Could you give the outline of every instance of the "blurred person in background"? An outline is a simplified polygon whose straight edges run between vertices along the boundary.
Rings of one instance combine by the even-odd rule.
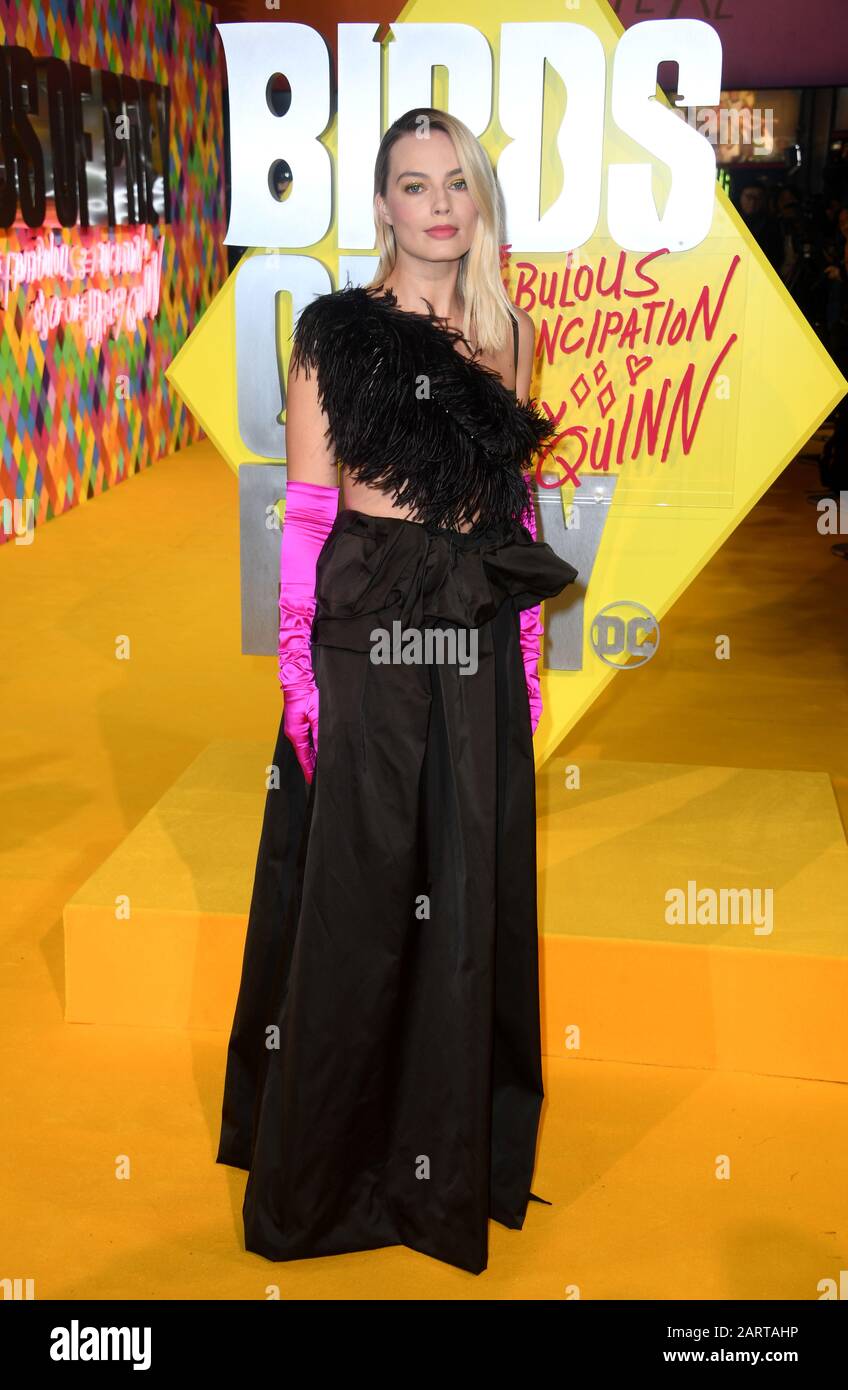
[[[783,240],[777,219],[769,211],[767,190],[760,181],[752,179],[745,182],[739,190],[737,207],[750,232],[772,265],[778,270],[783,251]]]

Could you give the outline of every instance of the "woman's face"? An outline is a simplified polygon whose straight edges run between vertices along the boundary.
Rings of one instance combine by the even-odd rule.
[[[378,214],[394,227],[398,247],[411,256],[431,261],[453,261],[461,257],[470,247],[479,215],[462,174],[453,142],[444,131],[431,128],[425,139],[410,132],[399,138],[391,149],[389,173],[385,200],[378,194],[376,200]]]

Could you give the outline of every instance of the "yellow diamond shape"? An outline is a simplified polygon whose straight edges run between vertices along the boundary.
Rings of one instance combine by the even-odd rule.
[[[647,431],[638,449],[631,434],[621,463],[612,455],[607,471],[618,478],[598,554],[585,595],[583,666],[578,672],[543,672],[544,714],[534,741],[537,767],[549,756],[616,673],[593,652],[587,638],[593,614],[622,599],[643,604],[660,620],[848,389],[848,385],[759,248],[719,184],[709,238],[687,253],[664,256],[649,265],[659,286],[654,298],[692,315],[705,289],[707,317],[717,313],[710,337],[621,344],[615,339],[583,360],[561,347],[574,341],[577,315],[591,325],[595,311],[609,309],[610,299],[595,291],[569,305],[562,283],[566,255],[521,255],[509,274],[512,296],[534,316],[543,363],[531,390],[571,433],[556,452],[567,463],[574,464],[581,438],[597,441],[595,464],[602,464],[605,433],[612,423],[615,447],[622,439],[629,395],[648,421],[668,379],[662,425],[652,446]],[[237,266],[165,374],[234,471],[243,463],[269,463],[246,450],[237,430],[234,294]],[[484,32],[499,62],[499,24],[514,19],[513,6],[419,4],[404,8],[404,21],[467,22]],[[542,171],[542,212],[558,196],[564,177],[551,136],[565,108],[565,89],[549,63],[545,71],[545,152]],[[574,20],[595,30],[604,48],[610,73],[615,46],[623,28],[607,5],[590,1],[574,12]],[[584,278],[597,277],[603,257],[611,268],[621,251],[606,235],[606,207],[603,201],[597,234],[572,259],[572,281],[579,261],[585,262]],[[603,164],[648,158],[611,121],[609,80]],[[338,286],[339,251],[334,224],[321,244],[287,251],[311,256],[326,266]],[[410,104],[449,105],[443,70],[435,69],[432,94],[410,94]],[[481,141],[494,162],[510,142],[495,119]],[[669,168],[654,160],[653,194],[660,211],[669,192]],[[525,19],[565,21],[561,5],[539,4]],[[593,471],[589,448],[577,474],[582,487],[591,482]],[[690,372],[690,418],[686,421],[679,393]],[[335,161],[336,117],[322,139]],[[561,491],[567,506],[578,491],[570,482]],[[627,253],[627,270],[632,276],[639,254]],[[668,428],[675,398],[677,428]],[[702,407],[694,429],[691,418],[700,399]],[[546,360],[550,341],[560,344]]]

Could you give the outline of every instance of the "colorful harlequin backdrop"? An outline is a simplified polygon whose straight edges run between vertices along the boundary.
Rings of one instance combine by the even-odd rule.
[[[37,57],[54,56],[169,86],[171,99],[170,142],[172,221],[146,230],[149,242],[163,236],[160,301],[154,319],[141,318],[133,330],[90,344],[80,323],[58,325],[42,338],[31,318],[33,295],[26,283],[12,291],[0,318],[0,500],[32,501],[32,522],[37,525],[86,501],[203,435],[199,424],[166,380],[165,369],[226,278],[224,164],[218,144],[222,128],[220,68],[215,35],[216,10],[193,0],[116,7],[108,0],[60,4],[51,0],[0,0],[0,44],[20,44]],[[95,244],[104,241],[129,242],[144,228],[51,229],[54,241]],[[18,228],[0,232],[0,255],[32,245],[38,234]],[[108,287],[132,277],[111,276],[87,281]],[[66,280],[62,293],[77,293],[82,285]],[[9,537],[0,526],[0,542]]]

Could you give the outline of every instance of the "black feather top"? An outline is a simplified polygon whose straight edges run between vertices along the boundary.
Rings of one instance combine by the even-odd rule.
[[[301,311],[295,330],[291,364],[317,372],[319,400],[328,420],[327,436],[353,479],[392,495],[397,506],[411,509],[414,520],[457,530],[471,522],[471,534],[523,514],[528,499],[522,473],[531,467],[536,450],[555,434],[555,425],[530,404],[517,401],[497,373],[453,346],[457,339],[467,343],[460,329],[449,327],[430,310],[429,315],[400,309],[393,291],[349,286],[317,297]]]

